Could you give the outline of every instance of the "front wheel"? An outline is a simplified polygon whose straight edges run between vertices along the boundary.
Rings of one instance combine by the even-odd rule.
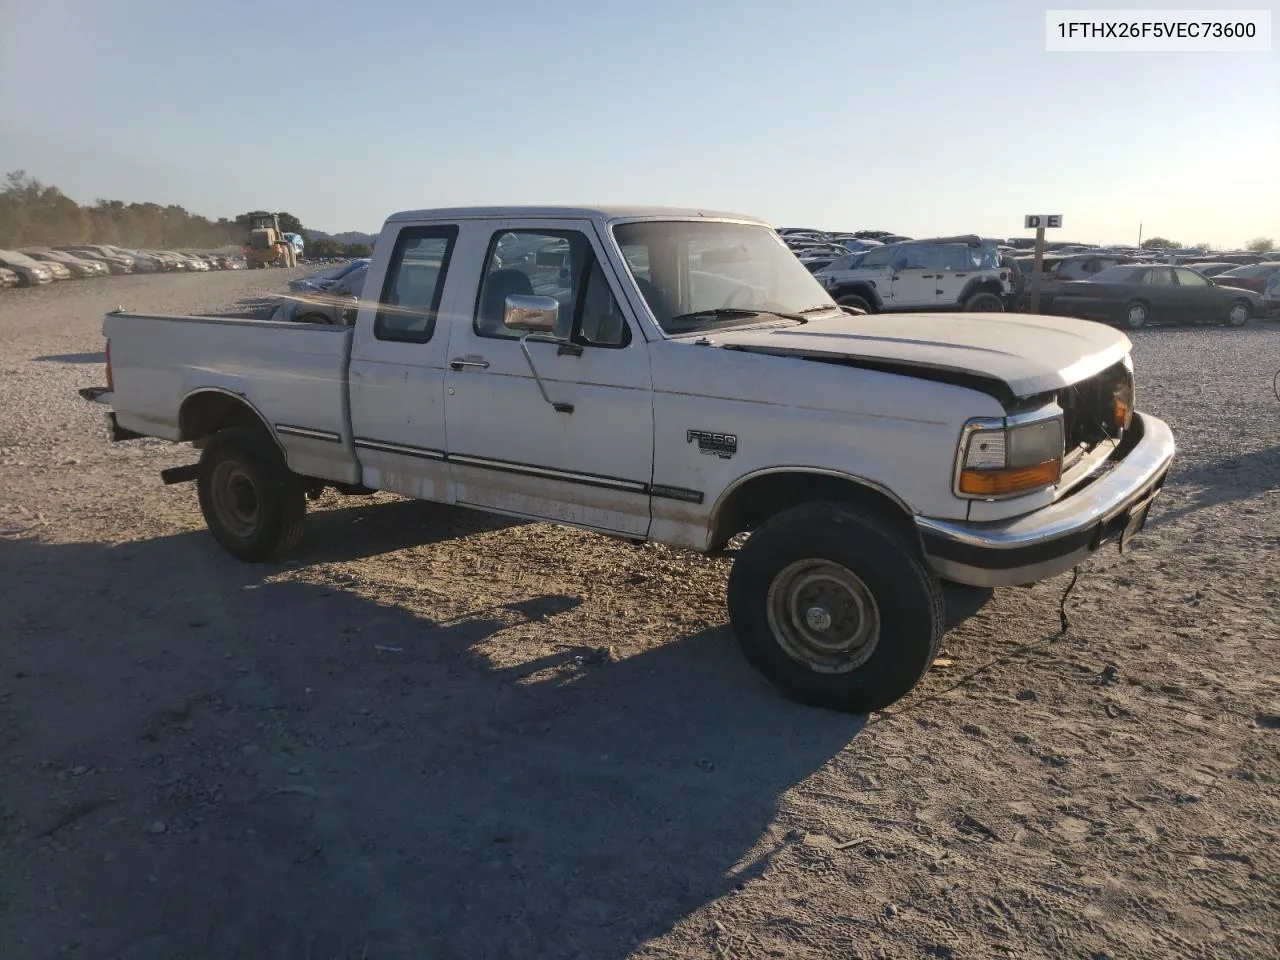
[[[840,503],[817,503],[789,509],[768,520],[747,539],[731,571],[727,592],[731,625],[748,661],[789,698],[807,704],[857,714],[885,708],[911,691],[936,657],[946,621],[939,582],[907,538],[885,521],[864,510]]]
[[[306,506],[306,490],[301,478],[290,471],[280,450],[263,429],[249,427],[235,427],[218,432],[203,450],[199,465],[197,488],[201,510],[211,534],[226,551],[239,559],[250,562],[264,561],[284,554],[297,545],[302,536]]]
[[[1146,326],[1149,318],[1148,309],[1146,305],[1140,302],[1135,302],[1127,305],[1125,316],[1125,324],[1128,329],[1138,329]]]
[[[851,294],[837,298],[837,303],[842,306],[847,306],[862,310],[869,314],[873,312],[870,302],[862,296]]]
[[[1232,303],[1228,311],[1227,318],[1228,325],[1235,327],[1243,327],[1248,323],[1251,315],[1251,309],[1249,303],[1243,300],[1237,300]]]
[[[965,302],[964,309],[970,312],[1004,312],[1004,303],[997,295],[990,293],[978,293]]]

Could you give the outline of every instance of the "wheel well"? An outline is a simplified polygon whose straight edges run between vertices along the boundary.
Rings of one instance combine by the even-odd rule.
[[[181,440],[194,442],[204,439],[222,430],[237,426],[252,426],[260,428],[270,436],[270,430],[255,410],[245,400],[213,389],[192,394],[183,402],[179,416]]]
[[[998,281],[988,279],[979,282],[975,284],[970,288],[964,291],[961,299],[966,300],[980,293],[989,293],[1000,297],[1003,293],[1003,289]]]
[[[875,307],[879,302],[875,289],[864,283],[840,285],[831,294],[832,298],[837,300],[842,297],[853,295],[859,296]]]
[[[732,491],[718,507],[714,516],[710,550],[720,550],[736,535],[753,530],[776,514],[804,503],[819,501],[834,501],[858,505],[897,525],[913,538],[916,534],[909,510],[889,495],[867,484],[843,477],[802,471],[786,471],[761,475],[748,480]]]

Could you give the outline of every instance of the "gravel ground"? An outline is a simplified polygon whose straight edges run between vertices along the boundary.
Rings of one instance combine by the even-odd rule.
[[[853,957],[1258,957],[1278,955],[1280,601],[1280,406],[1270,389],[1280,358],[1280,327],[1156,329],[1134,335],[1141,406],[1173,423],[1182,452],[1146,533],[1124,558],[1110,551],[1089,561],[1069,602],[1070,630],[1059,636],[1058,605],[1069,576],[1027,589],[952,592],[944,658],[909,699],[867,719],[784,703],[742,663],[724,623],[725,562],[389,497],[321,499],[294,561],[243,566],[222,553],[204,531],[190,486],[162,487],[158,470],[192,461],[190,451],[154,441],[107,444],[100,410],[76,398],[75,389],[103,382],[101,313],[118,305],[155,312],[227,312],[283,289],[284,271],[90,280],[0,295],[0,816],[0,957],[142,958]]]

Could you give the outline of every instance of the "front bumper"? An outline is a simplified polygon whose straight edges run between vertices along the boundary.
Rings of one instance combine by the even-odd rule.
[[[1176,449],[1172,432],[1164,422],[1148,415],[1135,414],[1131,429],[1137,438],[1124,457],[1099,478],[1054,504],[1027,515],[1004,521],[973,523],[917,517],[916,522],[927,560],[941,578],[982,588],[1028,584],[1063,573],[1106,544],[1119,539],[1122,548],[1144,526],[1148,511],[1166,478]]]

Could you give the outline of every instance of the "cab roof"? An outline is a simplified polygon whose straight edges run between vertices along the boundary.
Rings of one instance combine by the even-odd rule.
[[[636,218],[665,219],[696,219],[700,218],[737,220],[768,225],[757,218],[740,214],[691,208],[645,206],[508,206],[466,207],[426,209],[397,212],[387,218],[387,222],[426,220],[491,219],[587,219],[605,222]]]

